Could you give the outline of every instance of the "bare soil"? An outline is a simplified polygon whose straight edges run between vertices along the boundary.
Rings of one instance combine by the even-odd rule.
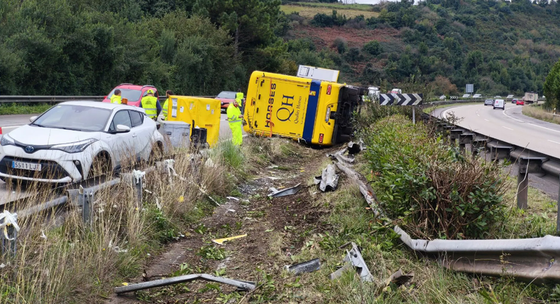
[[[315,196],[319,195],[316,186],[312,183],[314,175],[319,173],[328,153],[332,153],[336,148],[318,150],[309,148],[301,147],[295,155],[283,157],[271,166],[261,169],[258,174],[239,187],[242,197],[231,198],[225,203],[215,209],[212,215],[204,219],[185,233],[185,237],[174,243],[168,245],[164,253],[152,259],[146,267],[143,275],[129,283],[139,282],[177,275],[182,266],[189,269],[182,274],[198,273],[219,274],[223,277],[240,280],[257,282],[257,291],[266,283],[263,277],[270,275],[279,283],[284,266],[294,262],[289,258],[301,250],[305,236],[328,230],[327,224],[321,220],[328,210],[315,205]],[[215,284],[202,281],[192,281],[174,286],[161,287],[122,296],[115,296],[107,303],[175,303],[224,302],[222,296],[235,291],[234,287],[223,284]],[[297,194],[278,198],[269,198],[270,188],[288,188],[301,183],[302,187]],[[201,255],[202,248],[214,250],[225,250],[226,259],[217,260]],[[245,234],[248,236],[227,242],[222,245],[212,243],[212,239],[228,237]],[[250,300],[253,293],[241,292],[238,297],[243,296],[246,301]],[[238,303],[239,298],[232,302]]]

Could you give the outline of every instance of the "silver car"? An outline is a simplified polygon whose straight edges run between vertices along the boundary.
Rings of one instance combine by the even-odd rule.
[[[484,106],[491,105],[489,106],[493,106],[494,102],[494,100],[492,99],[485,99]]]
[[[97,168],[101,168],[100,174],[116,171],[125,165],[140,160],[148,161],[158,153],[164,153],[164,138],[157,130],[156,123],[147,117],[143,109],[125,105],[85,101],[59,103],[38,117],[32,117],[29,125],[22,126],[3,136],[0,141],[0,179],[5,181],[9,179],[55,183],[77,182],[97,175]]]

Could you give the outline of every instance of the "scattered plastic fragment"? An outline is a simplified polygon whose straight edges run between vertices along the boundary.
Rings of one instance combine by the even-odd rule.
[[[218,239],[214,239],[211,241],[217,244],[222,245],[223,245],[224,242],[236,239],[242,238],[247,236],[247,234],[243,234],[245,235],[241,235],[225,238]]]
[[[292,265],[286,266],[285,267],[286,270],[291,272],[297,275],[299,274],[312,272],[316,271],[320,269],[320,261],[318,258],[312,260]]]
[[[323,192],[336,190],[338,184],[339,176],[336,172],[335,167],[333,164],[329,164],[324,170],[323,168],[322,174],[321,176],[315,177],[315,184],[319,184],[319,189]]]
[[[360,276],[362,281],[369,282],[373,281],[373,277],[368,268],[363,258],[357,245],[351,241],[352,249],[348,251],[344,259],[345,265],[341,268],[334,272],[330,274],[331,279],[336,279],[340,277],[343,272],[352,268],[353,267]]]
[[[297,193],[300,189],[301,184],[297,184],[297,185],[293,187],[280,190],[274,189],[276,188],[271,188],[272,193],[271,193],[267,196],[272,197],[279,197],[292,195]]]

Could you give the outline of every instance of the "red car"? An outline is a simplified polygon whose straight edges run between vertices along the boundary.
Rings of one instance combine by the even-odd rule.
[[[524,100],[516,100],[516,105],[524,105]]]
[[[231,102],[235,99],[237,92],[231,91],[221,91],[216,97],[216,99],[220,100],[221,104],[221,109],[225,111]]]
[[[157,99],[158,95],[157,89],[151,85],[136,85],[128,83],[123,83],[114,88],[104,99],[103,102],[110,102],[110,99],[113,95],[115,90],[120,88],[121,92],[121,96],[124,100],[125,97],[128,101],[128,105],[136,106],[140,106],[141,98],[147,95],[147,91],[150,89],[154,91],[154,95]]]

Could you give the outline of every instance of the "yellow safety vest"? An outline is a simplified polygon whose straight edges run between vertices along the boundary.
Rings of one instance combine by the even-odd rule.
[[[122,103],[122,96],[118,95],[112,95],[110,99],[111,103],[115,103],[120,104]]]
[[[168,102],[169,98],[167,99],[166,99],[163,105],[162,111],[163,115],[163,120],[167,120],[168,112]]]
[[[153,118],[157,117],[157,98],[153,96],[146,96],[142,98],[141,103],[148,117]]]
[[[244,94],[242,92],[238,92],[237,94],[236,92],[236,97],[235,99],[239,105],[241,107],[243,104],[243,100]]]

